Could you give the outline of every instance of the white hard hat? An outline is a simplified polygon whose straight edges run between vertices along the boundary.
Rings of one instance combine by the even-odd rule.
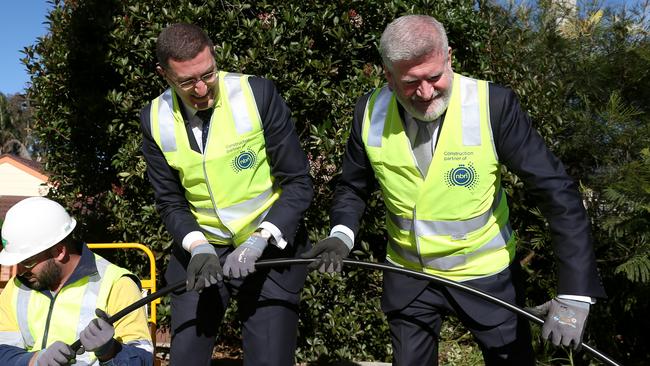
[[[14,265],[57,244],[68,236],[75,228],[76,222],[60,204],[43,197],[31,197],[18,202],[7,211],[1,232],[3,249],[0,253],[0,265]]]

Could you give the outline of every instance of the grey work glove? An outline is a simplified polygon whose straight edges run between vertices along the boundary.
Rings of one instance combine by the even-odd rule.
[[[343,239],[335,233],[334,235],[320,241],[312,248],[307,252],[300,255],[301,258],[314,258],[319,257],[319,259],[309,264],[307,269],[312,270],[318,269],[322,273],[326,273],[341,272],[343,264],[343,259],[349,255],[350,249]]]
[[[113,351],[116,342],[114,338],[115,330],[112,324],[107,321],[109,317],[105,312],[100,309],[96,309],[95,312],[98,317],[92,320],[84,330],[80,333],[79,338],[86,351],[93,352],[99,358]]]
[[[268,243],[267,239],[256,235],[251,235],[246,241],[227,256],[224,266],[224,274],[232,278],[243,278],[255,271],[255,263],[261,256]]]
[[[40,352],[35,361],[35,366],[59,366],[68,365],[71,361],[75,359],[75,353],[70,346],[60,341],[56,341],[48,347]]]
[[[191,258],[187,267],[186,291],[194,290],[200,293],[203,289],[216,284],[221,284],[223,280],[223,274],[219,259],[213,246],[208,243],[195,246],[191,251]]]
[[[543,304],[528,310],[535,315],[542,317],[546,316],[542,329],[542,338],[546,340],[550,339],[553,344],[557,346],[561,344],[569,347],[572,343],[574,349],[579,350],[586,321],[588,316],[590,304],[586,302],[557,298],[555,298]]]

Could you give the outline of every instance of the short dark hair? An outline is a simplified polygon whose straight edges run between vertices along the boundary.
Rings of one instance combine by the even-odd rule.
[[[184,61],[192,59],[208,46],[214,55],[214,47],[213,43],[205,31],[201,28],[195,25],[186,23],[175,23],[162,30],[157,39],[156,46],[156,55],[158,63],[164,68],[168,68],[170,59],[178,61]]]
[[[81,254],[83,249],[84,242],[80,240],[73,237],[73,235],[70,235],[61,241],[59,243],[67,248],[68,252],[76,254]]]

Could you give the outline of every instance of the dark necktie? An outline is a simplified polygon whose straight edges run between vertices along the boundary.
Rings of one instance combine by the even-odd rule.
[[[418,128],[415,140],[413,146],[413,152],[420,170],[425,177],[432,159],[432,148],[431,144],[432,140],[432,133],[429,128],[432,122],[424,122],[417,120],[416,121]]]
[[[200,110],[196,112],[196,116],[200,118],[203,123],[202,124],[202,149],[205,153],[206,148],[206,144],[209,131],[210,121],[213,109],[211,108],[204,110]]]

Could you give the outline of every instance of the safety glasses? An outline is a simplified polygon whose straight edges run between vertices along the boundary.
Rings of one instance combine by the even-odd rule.
[[[43,261],[48,259],[53,258],[49,250],[45,251],[37,254],[21,262],[20,263],[21,266],[29,270],[36,266],[39,263]]]

